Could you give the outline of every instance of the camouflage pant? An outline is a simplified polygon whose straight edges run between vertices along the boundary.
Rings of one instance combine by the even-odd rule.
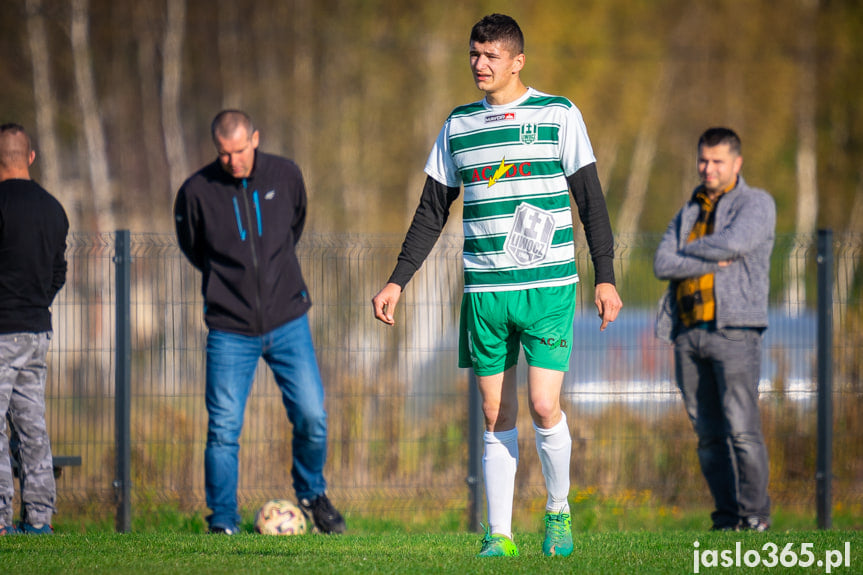
[[[45,420],[45,386],[47,370],[46,359],[51,332],[31,333],[0,334],[0,413],[8,416],[19,435],[19,473],[21,477],[23,514],[29,524],[50,523],[54,508],[56,493],[51,448]],[[12,501],[14,494],[14,488],[9,449],[9,436],[6,417],[0,417],[0,525],[11,525],[13,521]]]

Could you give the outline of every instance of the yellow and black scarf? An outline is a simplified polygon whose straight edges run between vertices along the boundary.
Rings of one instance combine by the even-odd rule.
[[[690,327],[696,324],[715,320],[714,281],[714,273],[709,273],[698,277],[688,278],[679,282],[677,286],[676,295],[680,317],[685,326]],[[720,193],[715,201],[711,200],[701,186],[694,192],[694,200],[700,204],[700,213],[688,237],[687,242],[691,242],[714,232],[715,210],[716,205],[723,194],[734,188],[735,182]]]

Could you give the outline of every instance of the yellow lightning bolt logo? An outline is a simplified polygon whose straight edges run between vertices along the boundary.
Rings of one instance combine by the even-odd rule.
[[[506,173],[514,164],[505,164],[505,158],[502,158],[501,162],[499,166],[496,170],[493,176],[489,179],[488,183],[488,187],[490,187],[496,183],[497,183],[498,179],[502,178]]]

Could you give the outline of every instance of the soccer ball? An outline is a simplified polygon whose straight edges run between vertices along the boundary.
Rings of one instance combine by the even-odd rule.
[[[256,532],[268,535],[296,535],[306,533],[307,527],[305,515],[295,504],[287,500],[278,499],[269,501],[258,510],[255,517],[254,527]]]

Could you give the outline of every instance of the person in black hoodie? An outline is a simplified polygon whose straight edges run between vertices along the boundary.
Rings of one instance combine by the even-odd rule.
[[[0,534],[53,534],[51,520],[55,510],[56,491],[50,442],[45,419],[45,387],[47,371],[46,357],[52,333],[50,306],[66,279],[67,263],[65,257],[68,220],[62,205],[40,185],[30,179],[29,168],[35,159],[28,135],[19,124],[5,124],[0,127],[0,413]],[[19,442],[17,452],[22,489],[23,521],[14,526],[12,504],[14,486],[10,461],[7,419],[18,433]]]
[[[207,517],[210,533],[232,534],[238,531],[237,491],[239,442],[245,409],[259,358],[263,357],[273,372],[293,429],[291,474],[299,505],[322,533],[343,533],[346,527],[343,517],[328,499],[323,471],[327,450],[327,414],[324,407],[324,392],[307,316],[311,303],[295,252],[306,218],[306,192],[300,169],[293,161],[258,151],[259,135],[248,114],[239,110],[224,110],[214,118],[210,131],[219,157],[187,179],[177,194],[174,209],[178,245],[193,266],[201,272],[205,322],[208,328],[206,352],[206,405],[209,417],[205,459],[205,487],[207,504],[213,513]]]

